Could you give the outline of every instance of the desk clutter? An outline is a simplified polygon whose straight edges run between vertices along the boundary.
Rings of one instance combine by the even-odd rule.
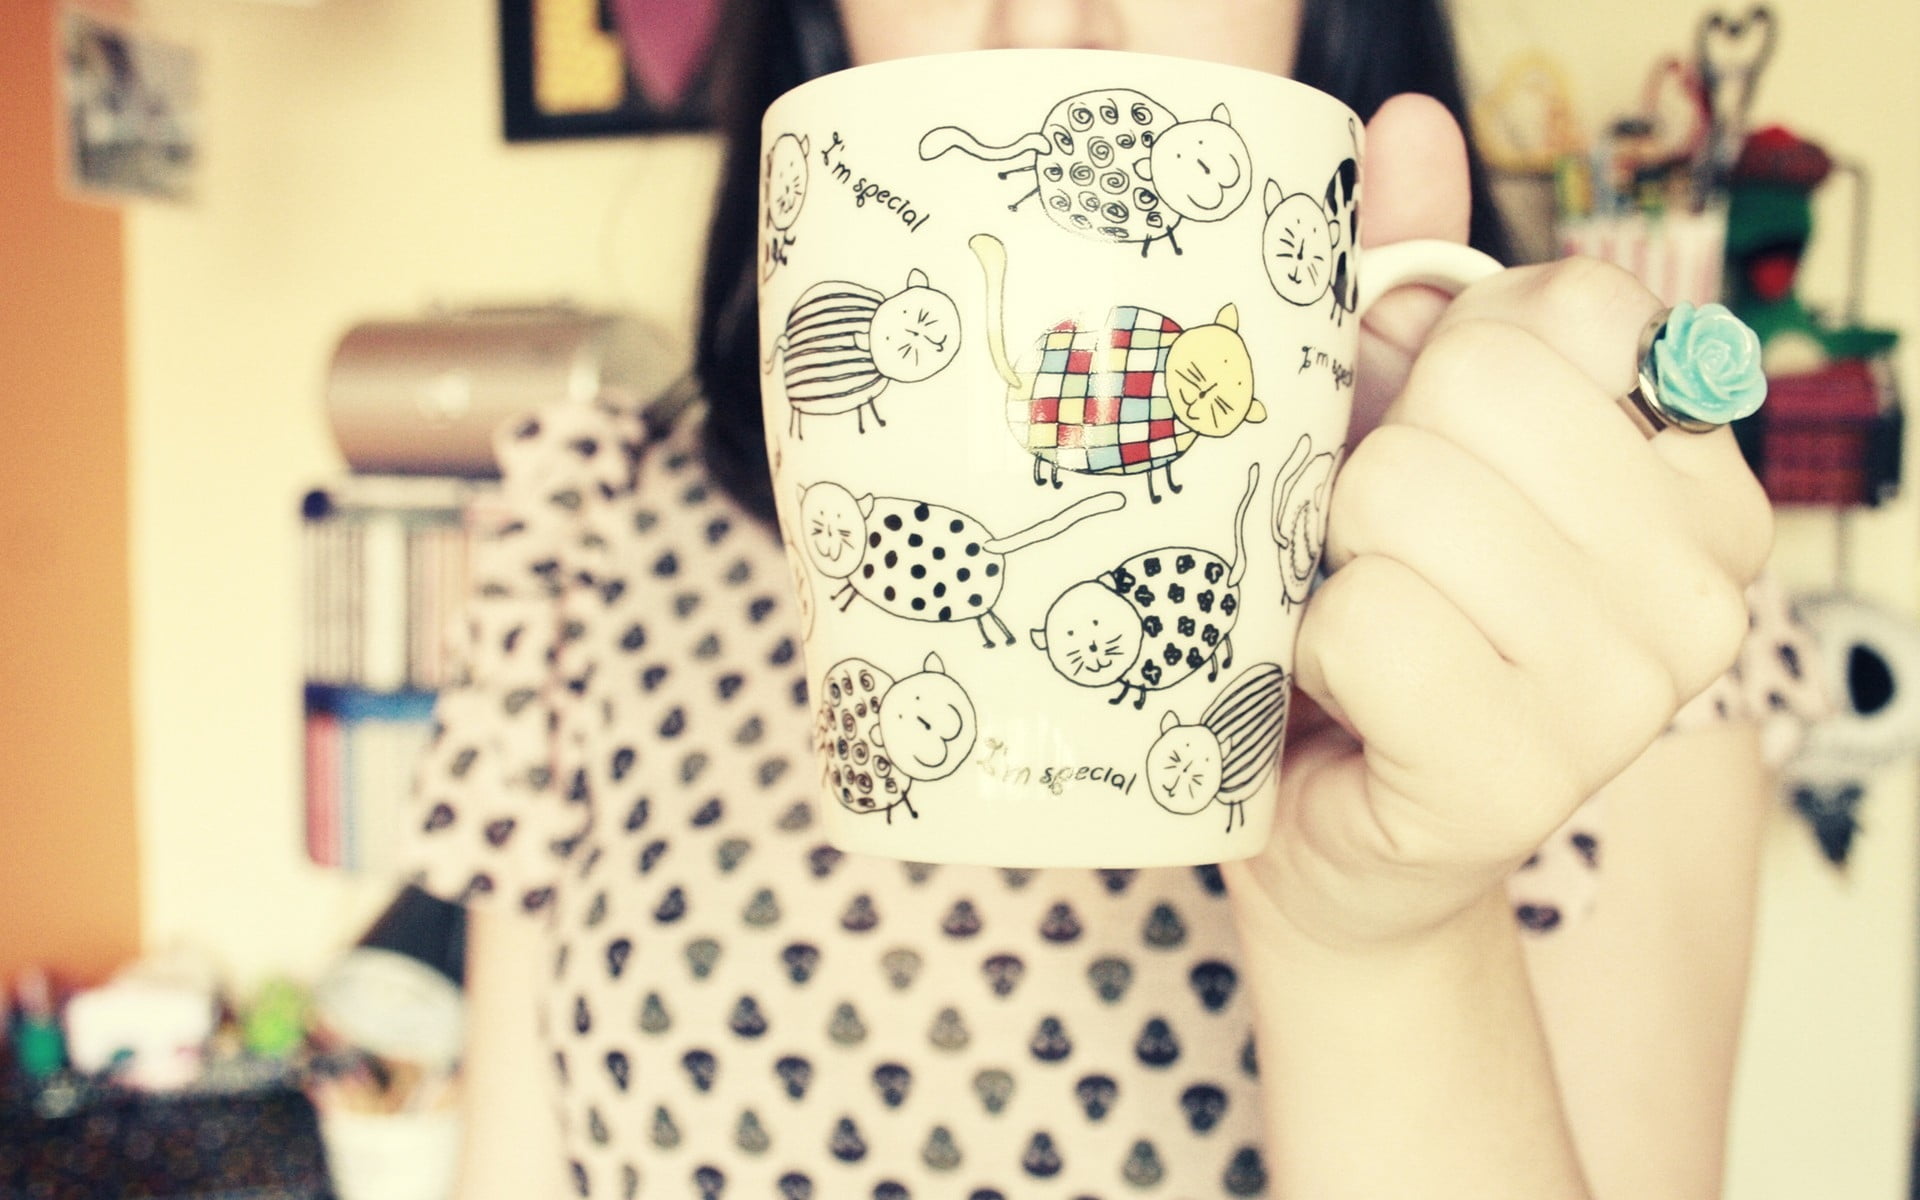
[[[269,981],[242,999],[221,988],[207,959],[184,951],[132,962],[98,987],[63,989],[37,969],[11,980],[6,1003],[7,1051],[0,1058],[0,1195],[10,1200],[101,1200],[106,1197],[310,1200],[449,1200],[459,1143],[458,1094],[463,1022],[464,910],[408,887],[311,987],[286,979]]]
[[[1472,110],[1475,132],[1512,208],[1533,211],[1535,235],[1524,248],[1532,260],[1584,255],[1615,263],[1635,274],[1667,303],[1722,301],[1760,335],[1771,398],[1759,414],[1735,426],[1743,451],[1776,506],[1876,507],[1898,494],[1904,417],[1889,358],[1898,334],[1863,322],[1860,299],[1870,258],[1866,242],[1869,187],[1865,171],[1783,124],[1755,128],[1750,120],[1760,81],[1784,33],[1773,9],[1760,3],[1742,12],[1708,10],[1697,20],[1689,54],[1662,53],[1650,65],[1635,106],[1588,129],[1576,118],[1567,72],[1553,56],[1533,50],[1510,60]],[[1815,237],[1814,197],[1843,180],[1852,198],[1847,297],[1837,316],[1800,294],[1800,268]]]

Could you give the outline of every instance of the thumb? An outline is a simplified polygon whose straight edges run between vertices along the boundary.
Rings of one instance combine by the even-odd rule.
[[[1469,229],[1471,198],[1465,138],[1447,108],[1429,96],[1407,93],[1388,99],[1368,124],[1362,174],[1363,220],[1361,243],[1366,248],[1416,238],[1438,238],[1464,243]],[[1370,430],[1402,387],[1413,359],[1444,307],[1448,297],[1432,288],[1404,287],[1381,297],[1368,309],[1363,325],[1351,444]]]
[[[1468,235],[1471,201],[1465,140],[1450,113],[1433,97],[1408,92],[1386,100],[1367,127],[1363,182],[1366,209],[1362,245],[1381,245],[1413,238],[1441,238],[1464,243]]]

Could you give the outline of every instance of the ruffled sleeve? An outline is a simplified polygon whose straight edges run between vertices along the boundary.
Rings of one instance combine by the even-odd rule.
[[[1679,732],[1720,723],[1748,722],[1759,725],[1763,755],[1769,767],[1778,769],[1799,750],[1807,728],[1833,714],[1833,701],[1822,686],[1823,673],[1815,668],[1821,650],[1811,630],[1796,617],[1783,593],[1773,578],[1764,576],[1748,589],[1749,629],[1734,666],[1677,714],[1670,728]]]
[[[457,631],[451,635],[452,681],[436,700],[434,737],[417,770],[413,812],[402,853],[412,879],[436,895],[468,904],[502,904],[530,915],[550,911],[592,816],[561,768],[562,709],[571,693],[564,675],[564,597],[591,526],[589,511],[630,487],[639,425],[611,408],[575,402],[509,423],[496,434],[495,449],[504,474],[498,499],[479,503],[470,515],[472,542],[469,590]]]

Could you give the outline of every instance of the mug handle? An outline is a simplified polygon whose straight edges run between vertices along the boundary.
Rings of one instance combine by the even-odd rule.
[[[1436,239],[1413,239],[1362,251],[1357,315],[1363,316],[1374,300],[1399,287],[1414,284],[1433,286],[1455,295],[1471,284],[1497,273],[1504,267],[1487,254],[1462,244]]]

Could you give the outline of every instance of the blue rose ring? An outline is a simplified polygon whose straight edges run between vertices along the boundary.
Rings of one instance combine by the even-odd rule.
[[[1724,306],[1713,302],[1699,307],[1683,302],[1652,317],[1640,338],[1637,385],[1629,392],[1623,405],[1648,437],[1670,427],[1689,432],[1706,432],[1755,413],[1768,393],[1757,334]]]

